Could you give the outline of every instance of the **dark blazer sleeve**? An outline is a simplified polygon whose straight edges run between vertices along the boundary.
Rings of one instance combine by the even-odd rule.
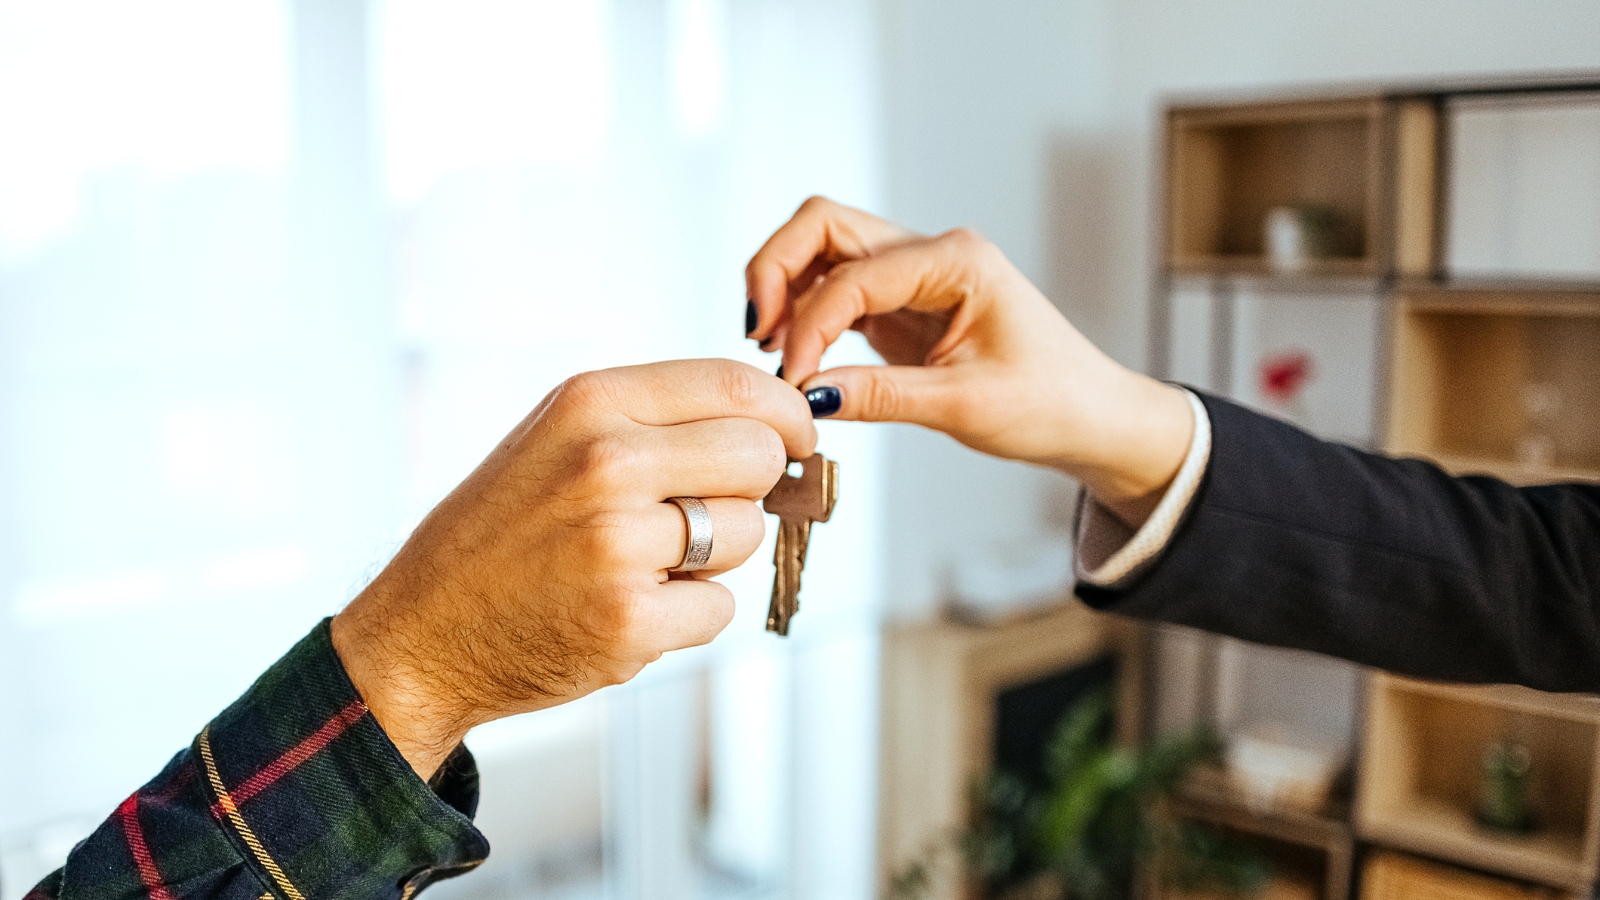
[[[1187,514],[1161,557],[1128,583],[1108,588],[1080,584],[1077,594],[1092,606],[1134,616],[1187,625],[1263,643],[1316,651],[1404,674],[1449,681],[1518,683],[1549,691],[1600,691],[1600,485],[1569,484],[1519,488],[1489,477],[1454,477],[1424,461],[1384,457],[1314,438],[1298,428],[1202,393],[1213,431],[1210,462]]]

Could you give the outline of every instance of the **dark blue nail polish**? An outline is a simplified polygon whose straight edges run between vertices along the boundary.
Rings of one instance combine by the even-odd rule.
[[[752,300],[748,300],[747,305],[745,324],[745,335],[748,336],[755,331],[759,323],[759,316],[758,309]]]
[[[805,395],[814,418],[825,418],[838,412],[842,404],[842,395],[839,387],[825,386],[806,391]]]
[[[781,364],[774,373],[776,378],[783,379],[784,377],[784,368]]]

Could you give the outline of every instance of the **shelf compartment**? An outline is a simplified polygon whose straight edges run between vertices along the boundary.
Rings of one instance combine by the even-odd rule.
[[[1269,272],[1264,234],[1267,211],[1276,206],[1310,204],[1333,211],[1337,224],[1333,253],[1309,267],[1307,274],[1326,277],[1348,277],[1376,274],[1381,253],[1379,235],[1383,234],[1381,155],[1384,104],[1375,98],[1240,106],[1179,108],[1168,112],[1168,210],[1167,263],[1172,271]]]
[[[1180,817],[1212,824],[1224,829],[1266,855],[1280,868],[1273,882],[1256,900],[1266,896],[1303,896],[1334,900],[1344,900],[1348,896],[1354,845],[1351,829],[1343,817],[1348,811],[1348,802],[1336,801],[1325,810],[1314,812],[1279,805],[1265,806],[1253,803],[1232,788],[1227,774],[1218,767],[1206,766],[1191,774],[1182,787],[1172,809]]]
[[[1396,304],[1387,449],[1392,453],[1426,457],[1459,474],[1483,473],[1526,484],[1563,480],[1600,481],[1600,387],[1593,378],[1600,369],[1600,294],[1438,290],[1406,292]]]
[[[1552,695],[1514,687],[1441,685],[1377,673],[1372,677],[1368,722],[1355,815],[1356,830],[1361,839],[1568,889],[1575,889],[1594,882],[1600,823],[1598,763],[1600,756],[1600,703],[1589,697]],[[1511,739],[1527,747],[1531,756],[1530,801],[1537,819],[1535,830],[1525,836],[1486,829],[1476,822],[1482,756],[1494,742]]]

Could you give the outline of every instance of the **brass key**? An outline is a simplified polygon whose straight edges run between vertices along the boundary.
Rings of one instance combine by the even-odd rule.
[[[764,500],[764,511],[780,517],[774,558],[775,576],[766,630],[786,637],[790,619],[798,612],[801,575],[806,559],[812,522],[826,522],[831,516],[838,494],[838,463],[816,454],[800,463],[802,470],[800,476],[792,476],[786,471]]]

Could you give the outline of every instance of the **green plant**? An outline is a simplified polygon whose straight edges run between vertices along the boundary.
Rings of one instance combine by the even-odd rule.
[[[975,792],[976,821],[959,839],[970,871],[984,882],[988,896],[999,897],[1026,889],[1083,900],[1130,900],[1141,873],[1152,872],[1161,882],[1183,890],[1218,889],[1225,893],[1246,894],[1260,888],[1271,873],[1264,861],[1234,845],[1217,831],[1168,816],[1166,802],[1191,769],[1218,756],[1222,743],[1208,730],[1164,738],[1137,749],[1117,747],[1110,738],[1114,696],[1106,689],[1083,698],[1064,719],[1048,745],[1043,779],[1030,780],[1015,773],[998,772],[985,779]],[[908,867],[890,888],[895,900],[910,900],[925,894],[934,862],[931,854]]]

